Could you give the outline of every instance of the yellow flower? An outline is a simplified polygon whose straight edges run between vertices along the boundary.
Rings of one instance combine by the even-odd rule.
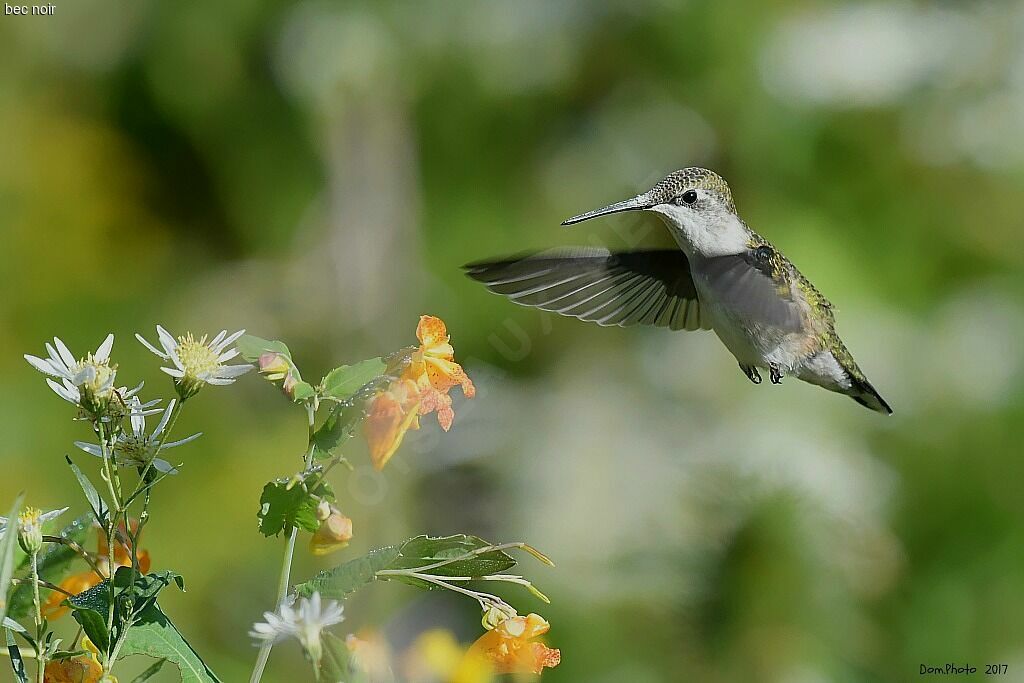
[[[491,663],[496,673],[527,673],[540,674],[544,668],[557,666],[560,661],[560,650],[549,648],[535,639],[547,632],[550,627],[549,623],[539,615],[532,613],[526,616],[511,617],[500,622],[491,630],[482,635],[470,648],[467,655],[471,654],[484,657]]]
[[[63,579],[59,584],[60,588],[70,594],[76,595],[97,585],[110,575],[109,566],[109,547],[105,530],[98,531],[97,550],[95,557],[100,573],[90,570],[70,575]],[[51,620],[56,619],[66,614],[69,609],[61,604],[66,598],[65,593],[53,591],[41,607],[42,615]],[[114,558],[115,568],[125,566],[131,566],[130,552],[122,540],[116,540],[114,547]],[[144,574],[148,572],[151,566],[149,550],[141,549],[137,554],[140,571]],[[137,529],[138,521],[132,521],[133,531]],[[124,533],[123,525],[120,533]]]
[[[326,517],[322,519],[319,527],[310,539],[310,550],[314,555],[321,556],[346,547],[353,536],[353,521],[333,506],[328,506]]]
[[[83,648],[90,654],[83,656],[61,660],[48,662],[44,671],[44,683],[96,683],[101,680],[104,671],[98,660],[98,650],[87,637],[83,637],[82,642]],[[103,680],[116,683],[116,678],[108,676]]]
[[[400,446],[406,432],[410,429],[419,429],[418,412],[421,400],[419,392],[414,382],[406,379],[400,379],[392,384],[372,400],[363,428],[370,451],[372,463],[377,470],[381,470]]]
[[[410,683],[442,682],[447,683],[490,683],[493,679],[493,668],[484,654],[465,651],[450,632],[440,629],[433,629],[420,635],[406,654],[404,666],[406,679]]]

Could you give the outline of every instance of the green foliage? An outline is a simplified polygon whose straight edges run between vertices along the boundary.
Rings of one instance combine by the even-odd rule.
[[[332,456],[338,448],[353,435],[355,429],[365,416],[365,409],[363,405],[352,405],[340,404],[333,408],[326,419],[313,435],[314,454],[316,458],[323,459]]]
[[[174,572],[164,571],[137,576],[129,591],[133,571],[128,567],[121,567],[114,576],[115,597],[114,634],[106,631],[106,619],[110,603],[109,580],[67,600],[73,611],[73,615],[88,636],[101,651],[108,650],[111,639],[121,638],[121,656],[129,656],[139,654],[168,660],[180,669],[183,682],[205,683],[219,680],[184,639],[156,603],[157,595],[172,583],[184,591],[183,578]],[[131,626],[123,635],[119,624],[131,621]]]
[[[364,386],[384,373],[387,367],[382,358],[378,357],[359,362],[353,365],[343,365],[329,372],[323,379],[321,383],[321,392],[323,396],[342,400],[351,396]]]
[[[397,546],[389,546],[372,551],[363,557],[351,560],[333,569],[321,572],[311,580],[297,585],[295,589],[300,596],[307,596],[319,591],[322,596],[340,600],[356,590],[378,578],[396,580],[429,590],[439,587],[415,577],[399,574],[378,577],[377,572],[388,570],[421,569],[423,573],[441,577],[466,577],[475,578],[504,572],[516,565],[516,560],[502,550],[494,549],[493,545],[475,536],[460,534],[444,537],[417,536]]]
[[[84,493],[88,501],[94,517],[101,526],[105,526],[107,517],[110,508],[96,489],[82,471],[73,462],[69,456],[65,456],[66,462],[70,466]]]
[[[295,592],[301,596],[309,596],[318,591],[325,598],[342,600],[352,593],[376,579],[376,572],[389,568],[401,554],[399,546],[388,546],[371,551],[362,557],[351,560],[333,569],[322,571],[312,579],[295,586]]]
[[[107,632],[106,623],[110,602],[110,584],[109,579],[75,596],[68,598],[66,602],[71,607],[73,616],[93,642],[102,651],[108,649],[111,637],[118,637],[119,625],[134,618],[154,602],[159,592],[174,582],[180,590],[184,590],[184,583],[181,576],[171,571],[163,571],[142,575],[136,574],[134,583],[129,590],[133,572],[130,567],[120,567],[114,575],[115,601],[114,617],[115,631],[113,635]]]
[[[14,549],[17,542],[17,516],[24,499],[24,494],[20,494],[16,499],[7,516],[7,522],[3,536],[0,540],[0,625],[4,622],[8,609],[8,596],[14,564]]]
[[[182,683],[214,683],[220,680],[185,639],[156,603],[152,602],[139,612],[136,622],[125,636],[121,651],[122,656],[143,655],[162,659],[174,664],[180,671]]]
[[[504,572],[516,565],[516,560],[502,550],[483,550],[494,547],[490,543],[475,536],[461,534],[443,537],[431,537],[423,535],[411,539],[402,544],[400,555],[393,564],[392,569],[410,569],[433,566],[426,572],[438,576],[462,576],[477,577]]]
[[[7,647],[15,677],[18,683],[28,683],[28,677],[24,662],[22,658],[19,650],[9,629],[5,629],[6,641]]]
[[[65,576],[70,565],[79,556],[72,548],[62,544],[49,544],[38,557],[38,572],[41,579],[57,584]],[[30,583],[21,583],[15,587],[9,602],[9,614],[16,618],[26,616],[32,605],[32,591]],[[76,519],[59,532],[60,537],[81,545],[85,542],[93,517],[90,513]],[[27,557],[22,565],[27,564]]]
[[[301,402],[314,396],[317,392],[313,386],[302,380],[300,372],[292,357],[290,350],[285,343],[277,340],[268,340],[252,335],[244,335],[236,341],[236,347],[245,360],[258,366],[261,355],[268,352],[280,354],[290,368],[288,372],[294,382],[291,389],[290,397],[295,402]],[[283,380],[273,380],[278,383]]]
[[[167,658],[161,658],[133,679],[132,683],[143,683],[158,673],[167,661]]]
[[[316,531],[319,525],[316,515],[317,506],[322,498],[334,502],[335,496],[329,483],[316,471],[304,473],[301,477],[279,479],[266,484],[260,499],[260,509],[257,514],[261,533],[268,537],[277,535],[283,530],[299,527],[311,532]]]

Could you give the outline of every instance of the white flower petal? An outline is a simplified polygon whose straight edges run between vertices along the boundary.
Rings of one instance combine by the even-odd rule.
[[[46,381],[49,387],[62,398],[69,402],[78,405],[80,401],[80,393],[74,387],[68,388],[56,382],[51,379],[47,378]]]
[[[65,512],[70,508],[65,507],[63,508],[57,509],[43,513],[39,516],[39,522],[42,523],[50,521],[56,518]]]
[[[136,395],[144,386],[144,381],[140,381],[140,383],[136,386],[130,390],[125,389],[127,388],[122,388],[121,392],[122,398],[128,399]],[[159,399],[153,399],[155,400],[148,403],[151,404],[155,402],[159,402]],[[147,406],[147,404],[143,404],[143,408]]]
[[[151,344],[143,337],[140,334],[136,333],[135,336],[137,340],[141,343],[149,350],[156,355],[165,360],[169,360],[169,356],[164,352],[159,350]]]
[[[58,338],[54,336],[54,342],[61,359],[69,370],[78,363],[65,344]]]
[[[180,368],[181,364],[178,358],[176,351],[178,345],[177,342],[169,332],[161,326],[157,325],[158,338],[165,351],[172,361]]]
[[[160,370],[171,376],[176,378],[180,378],[184,376],[184,372],[179,368],[173,368],[161,367]]]
[[[152,462],[152,467],[162,473],[173,475],[178,474],[178,470],[167,461],[159,458],[154,458]]]
[[[226,330],[222,330],[210,341],[209,346],[212,348],[216,346],[226,336],[227,332]]]
[[[238,356],[240,352],[237,348],[232,348],[227,351],[221,354],[217,359],[219,363],[224,363]]]
[[[103,457],[103,451],[101,447],[97,445],[79,441],[75,441],[74,445],[85,452],[98,457]]]
[[[60,377],[64,375],[57,371],[50,362],[32,355],[25,354],[24,357],[34,368],[46,374],[56,377]]]
[[[157,437],[163,430],[167,424],[176,402],[175,399],[171,399],[165,409],[162,417],[152,434],[153,437]]]
[[[253,369],[252,365],[245,364],[239,365],[225,366],[217,370],[215,376],[221,378],[234,378],[242,375]]]
[[[190,442],[202,436],[202,432],[199,432],[188,437],[175,441],[163,444],[162,449],[171,448],[179,446]]]
[[[241,329],[223,339],[213,350],[217,352],[233,343],[245,333],[245,329]]]
[[[97,349],[94,355],[96,361],[101,363],[106,361],[109,357],[112,347],[114,339],[114,335],[110,332]]]
[[[224,386],[232,384],[236,381],[234,378],[223,378],[211,377],[204,380],[207,384],[218,386]]]

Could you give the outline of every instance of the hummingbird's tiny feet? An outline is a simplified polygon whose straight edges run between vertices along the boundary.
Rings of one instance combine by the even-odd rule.
[[[782,383],[783,374],[778,366],[774,364],[769,364],[770,379],[771,383],[777,385]]]
[[[756,367],[748,365],[741,364],[738,365],[744,373],[750,380],[750,381],[756,385],[761,383],[762,379]]]

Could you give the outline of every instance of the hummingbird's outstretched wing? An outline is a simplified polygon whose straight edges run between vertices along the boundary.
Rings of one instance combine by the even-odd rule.
[[[504,295],[517,304],[535,307],[603,325],[651,325],[680,330],[710,329],[709,321],[702,314],[687,258],[680,249],[644,250],[614,253],[598,248],[574,247],[550,250],[537,254],[469,264],[464,267],[469,277],[483,283],[493,292]]]

